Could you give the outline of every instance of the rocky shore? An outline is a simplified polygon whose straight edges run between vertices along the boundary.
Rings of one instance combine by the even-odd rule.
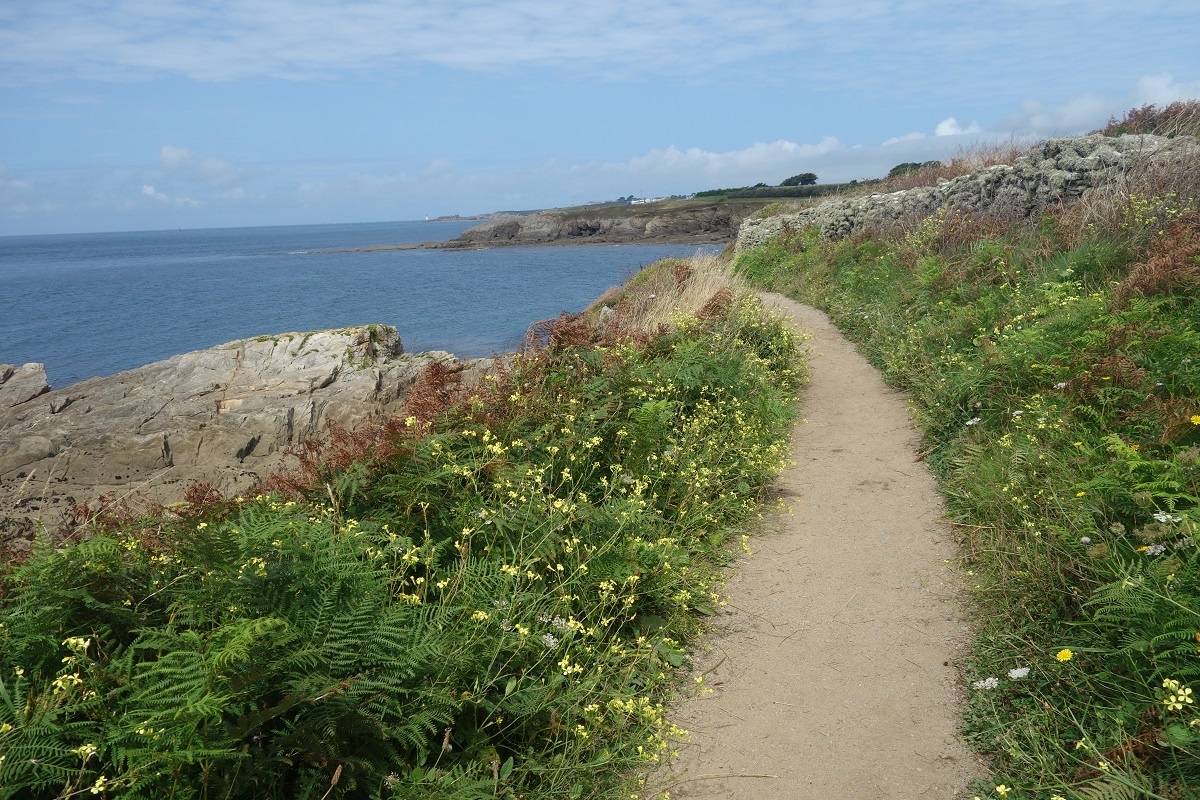
[[[456,365],[470,382],[484,373],[493,360],[459,361],[446,352],[405,355],[398,333],[390,326],[370,325],[338,330],[283,334],[246,339],[186,354],[112,376],[95,378],[58,390],[50,390],[42,364],[0,365],[0,550],[26,548],[39,520],[52,532],[75,505],[106,495],[149,506],[180,501],[187,485],[205,481],[228,495],[249,490],[282,465],[286,449],[323,431],[330,422],[351,429],[365,421],[400,413],[417,373],[434,360]]]
[[[733,243],[742,222],[771,201],[750,199],[718,202],[668,200],[640,205],[610,204],[556,209],[533,213],[498,215],[461,233],[457,238],[442,242],[352,248],[334,252],[362,252],[403,249],[481,249],[499,247],[592,244],[718,244]]]

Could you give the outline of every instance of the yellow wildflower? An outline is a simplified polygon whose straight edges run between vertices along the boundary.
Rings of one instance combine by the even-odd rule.
[[[1066,662],[1071,660],[1074,655],[1073,651],[1067,648],[1064,648],[1057,653],[1055,657],[1060,662]]]

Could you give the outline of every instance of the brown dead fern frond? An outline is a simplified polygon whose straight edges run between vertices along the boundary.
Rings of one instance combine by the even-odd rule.
[[[521,346],[522,352],[535,352],[541,350],[555,352],[564,348],[585,346],[592,343],[595,338],[594,332],[581,315],[563,312],[557,317],[537,322],[530,327],[523,340]]]
[[[417,422],[424,426],[431,425],[441,413],[462,397],[462,377],[456,370],[438,361],[433,361],[423,367],[416,377],[405,403],[406,414],[416,418]]]
[[[1200,290],[1200,213],[1192,211],[1172,222],[1164,231],[1162,236],[1155,237],[1150,246],[1150,255],[1146,260],[1134,266],[1112,293],[1111,304],[1114,310],[1125,308],[1133,297],[1150,297],[1182,292],[1195,292]]]
[[[730,287],[722,287],[707,300],[696,313],[696,318],[702,322],[724,319],[729,313],[734,301],[734,295]]]

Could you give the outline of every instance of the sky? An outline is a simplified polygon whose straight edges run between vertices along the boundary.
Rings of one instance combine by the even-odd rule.
[[[799,172],[815,172],[822,183],[880,177],[898,163],[939,159],[995,144],[1085,133],[1137,106],[1200,98],[1200,3],[1190,0],[939,0],[466,0],[8,0],[0,5],[0,235],[404,220],[572,205],[626,196],[653,197],[780,181]]]

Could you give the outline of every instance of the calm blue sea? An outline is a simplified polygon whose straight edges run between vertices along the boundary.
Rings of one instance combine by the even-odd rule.
[[[185,352],[258,335],[379,323],[397,327],[407,352],[447,350],[465,358],[512,350],[532,322],[584,308],[605,290],[658,258],[695,253],[694,245],[647,245],[510,248],[469,251],[411,250],[362,253],[320,253],[332,249],[448,240],[473,222],[398,222],[249,228],[0,237],[0,363],[44,362],[51,385],[57,389],[93,376],[109,375]]]

